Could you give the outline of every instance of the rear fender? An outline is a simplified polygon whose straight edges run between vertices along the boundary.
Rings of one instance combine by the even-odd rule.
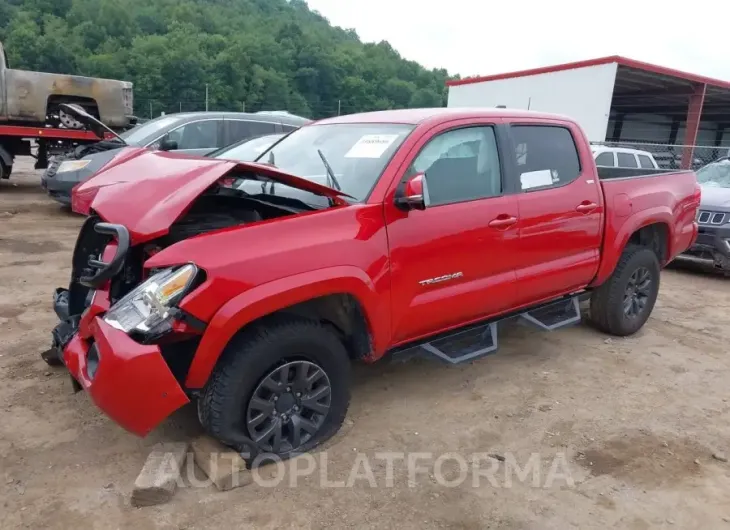
[[[621,222],[622,218],[608,217],[605,229],[601,262],[596,277],[590,286],[594,287],[602,284],[609,278],[615,269],[622,254],[629,240],[634,233],[644,227],[652,224],[661,223],[667,225],[668,233],[667,249],[670,250],[670,244],[674,239],[674,216],[671,210],[665,206],[658,206],[653,208],[638,211],[625,218],[617,231],[615,225]]]
[[[367,321],[375,355],[384,352],[390,339],[390,309],[388,297],[376,292],[372,279],[361,269],[350,266],[338,266],[295,275],[261,285],[237,295],[216,312],[208,325],[197,350],[186,379],[186,388],[197,389],[204,387],[219,357],[232,338],[246,325],[274,312],[311,299],[334,294],[349,294],[355,297],[361,305]]]

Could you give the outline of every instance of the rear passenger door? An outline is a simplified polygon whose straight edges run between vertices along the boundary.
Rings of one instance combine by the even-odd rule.
[[[277,123],[232,119],[226,119],[226,143],[222,146],[230,145],[242,140],[281,132],[281,126]]]
[[[518,284],[518,305],[545,300],[583,287],[590,282],[598,270],[603,206],[599,186],[595,179],[593,156],[587,146],[574,140],[582,137],[577,127],[549,122],[513,124],[509,128],[514,152],[514,174],[518,191],[519,223],[519,262],[516,269]]]

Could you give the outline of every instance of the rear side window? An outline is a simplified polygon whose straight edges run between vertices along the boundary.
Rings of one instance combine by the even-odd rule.
[[[626,153],[622,153],[618,152],[617,155],[618,163],[618,167],[629,168],[637,168],[638,166],[635,156],[632,154]]]
[[[579,155],[573,138],[568,128],[553,126],[525,126],[517,125],[512,127],[512,134],[515,146],[515,153],[522,190],[541,189],[565,185],[575,180],[581,173]]]
[[[225,120],[228,128],[229,142],[234,143],[249,138],[272,134],[277,132],[275,124],[263,122],[236,120]]]
[[[646,155],[638,155],[638,157],[641,168],[654,169],[655,167],[650,157]]]
[[[611,167],[615,166],[614,156],[613,152],[603,152],[596,157],[595,162],[597,166]]]

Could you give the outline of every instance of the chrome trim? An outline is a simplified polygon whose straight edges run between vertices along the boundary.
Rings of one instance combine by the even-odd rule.
[[[707,210],[700,210],[697,215],[697,222],[700,224],[709,225],[713,225],[718,226],[724,224],[727,219],[728,221],[728,214],[724,212],[718,212]]]
[[[443,282],[448,281],[462,277],[463,277],[463,272],[457,272],[451,274],[419,281],[419,285],[429,285]]]

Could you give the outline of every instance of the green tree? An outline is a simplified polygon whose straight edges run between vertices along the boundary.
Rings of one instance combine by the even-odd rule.
[[[304,0],[0,0],[0,34],[13,67],[129,80],[134,82],[136,112],[145,117],[151,112],[204,109],[207,85],[210,109],[247,110],[281,109],[316,118],[342,113],[395,108],[441,106],[445,102],[447,70],[427,70],[416,62],[403,59],[387,42],[363,44],[354,30],[332,27],[324,17],[310,9]]]

